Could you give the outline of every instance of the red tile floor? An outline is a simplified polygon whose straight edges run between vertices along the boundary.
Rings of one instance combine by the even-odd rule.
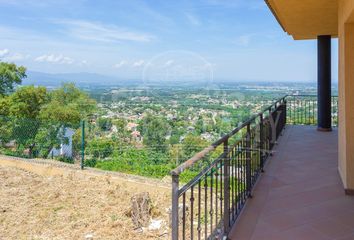
[[[250,199],[230,233],[230,239],[235,240],[326,240],[332,239],[349,240],[354,240],[354,197],[346,196],[337,170],[337,158],[338,148],[337,131],[329,132],[318,132],[315,127],[307,126],[288,126],[275,149],[274,156],[269,159],[264,173],[261,177],[254,190],[252,199]]]

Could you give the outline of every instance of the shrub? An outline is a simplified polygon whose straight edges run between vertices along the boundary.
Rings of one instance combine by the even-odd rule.
[[[64,156],[59,156],[54,158],[56,159],[54,160],[58,160],[58,161],[72,164],[74,163],[74,159],[70,157]]]
[[[88,167],[95,167],[97,163],[97,160],[95,159],[89,159],[85,161],[85,166]]]

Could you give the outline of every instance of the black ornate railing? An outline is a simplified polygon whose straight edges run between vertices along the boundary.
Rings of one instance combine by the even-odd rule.
[[[263,169],[264,164],[270,154],[273,147],[286,124],[286,97],[283,97],[267,108],[261,113],[251,118],[204,150],[199,153],[172,171],[172,239],[212,239],[219,238],[228,233],[231,227],[236,220],[247,199],[251,196],[252,189]],[[221,146],[224,150],[219,157],[206,167],[202,169],[198,175],[180,188],[180,183],[179,178],[182,173],[200,161],[207,157],[208,154]]]
[[[268,158],[272,154],[272,150],[287,123],[291,124],[312,125],[317,124],[317,97],[308,95],[296,95],[292,96],[285,96],[277,101],[257,115],[252,117],[229,133],[182,164],[171,172],[172,178],[172,239],[221,239],[229,233],[230,229],[235,222],[247,200],[252,196],[252,190],[263,169],[264,165]],[[212,162],[206,166],[201,168],[199,174],[182,186],[180,186],[180,176],[207,158],[218,148],[222,148],[222,153]],[[335,127],[338,122],[338,97],[332,97],[332,122]]]
[[[287,103],[288,112],[287,119],[288,124],[299,125],[317,125],[317,96],[313,95],[292,95],[286,97]],[[338,126],[338,96],[332,96],[331,99],[332,121],[332,126]]]

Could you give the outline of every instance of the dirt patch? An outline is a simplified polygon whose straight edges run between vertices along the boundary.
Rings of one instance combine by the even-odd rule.
[[[80,170],[72,171],[65,175],[41,175],[28,171],[0,164],[0,239],[86,239],[112,239],[167,239],[168,214],[166,210],[169,206],[170,198],[168,189],[149,184],[127,181],[107,175],[98,175],[86,173],[84,178]],[[135,229],[132,221],[128,213],[131,206],[131,197],[140,192],[149,192],[153,206],[158,209],[159,215],[154,217],[167,223],[161,229],[152,231],[146,230],[142,231]]]

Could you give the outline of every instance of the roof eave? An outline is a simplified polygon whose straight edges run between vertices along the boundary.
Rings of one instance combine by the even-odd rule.
[[[279,24],[283,30],[284,32],[288,32],[286,31],[284,26],[280,20],[280,19],[277,14],[276,12],[270,3],[269,0],[264,0],[268,7],[271,11],[274,16]]]

